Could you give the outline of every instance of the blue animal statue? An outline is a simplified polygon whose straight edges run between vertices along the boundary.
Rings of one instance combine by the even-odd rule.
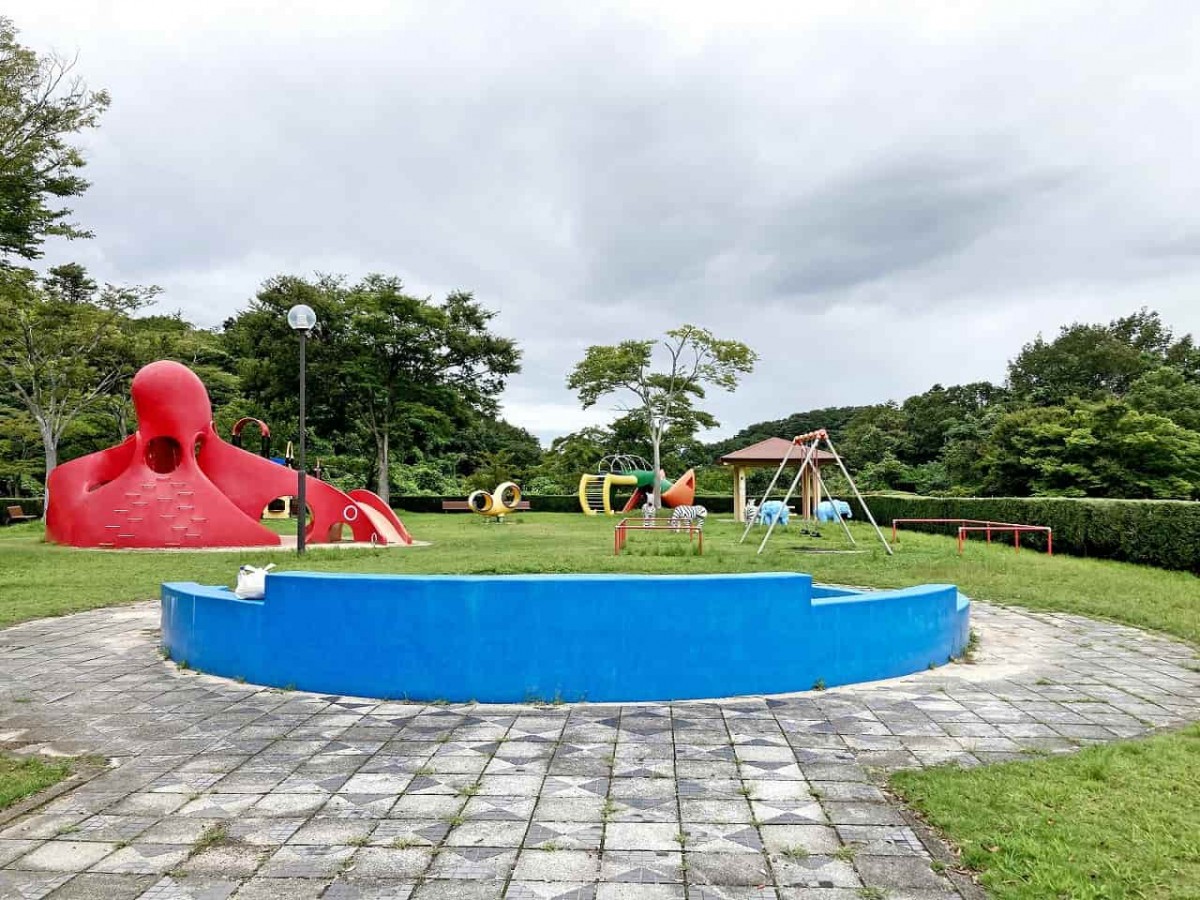
[[[852,518],[852,512],[849,504],[844,501],[836,499],[832,501],[823,501],[817,505],[817,517],[820,522],[829,522],[836,521],[839,517],[843,519]]]
[[[788,526],[790,511],[782,501],[773,500],[762,503],[758,510],[757,524],[769,525],[776,524]]]

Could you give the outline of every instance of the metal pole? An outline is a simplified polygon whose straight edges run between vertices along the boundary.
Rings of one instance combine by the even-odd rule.
[[[786,493],[782,502],[784,508],[772,520],[765,535],[758,549],[757,554],[761,554],[775,527],[786,510],[787,502],[792,496],[798,483],[802,477],[816,450],[816,441],[814,440],[808,447],[808,451]]]
[[[760,510],[762,503],[766,502],[770,494],[787,464],[795,447],[794,441],[790,445],[773,478],[767,488],[759,505]],[[754,524],[754,520],[747,520],[745,529],[739,543],[743,543],[751,528]]]
[[[840,469],[850,485],[855,495],[875,530],[888,555],[893,555],[893,550],[884,537],[866,502],[859,491],[854,481],[832,443],[826,434],[825,441],[830,451],[833,455]]]
[[[841,525],[851,545],[856,546],[857,544],[847,525],[841,516],[837,509],[836,504],[822,478],[819,469],[819,462],[815,462],[814,465],[818,490],[818,511],[822,491],[831,505],[835,517]],[[817,518],[819,523],[819,513]]]
[[[304,554],[307,522],[306,487],[306,346],[307,331],[299,330],[299,436],[298,481],[297,494],[299,507],[297,513],[297,554]]]

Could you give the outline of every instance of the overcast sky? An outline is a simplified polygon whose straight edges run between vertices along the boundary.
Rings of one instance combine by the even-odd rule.
[[[1140,3],[973,2],[591,3],[322,2],[221,0],[9,0],[6,9],[31,47],[79,54],[79,72],[114,97],[100,130],[86,140],[92,188],[75,209],[96,239],[52,248],[48,261],[79,260],[101,281],[160,284],[165,307],[210,326],[244,305],[264,279],[277,273],[396,273],[418,294],[467,289],[500,314],[496,326],[524,348],[524,369],[504,395],[507,416],[545,439],[612,415],[582,411],[563,381],[587,345],[653,335],[686,321],[751,344],[763,361],[737,394],[712,397],[723,437],[752,422],[822,406],[900,399],[934,384],[1004,378],[1005,363],[1027,340],[1074,320],[1103,321],[1148,304],[1179,330],[1200,332],[1200,9],[1194,1]]]

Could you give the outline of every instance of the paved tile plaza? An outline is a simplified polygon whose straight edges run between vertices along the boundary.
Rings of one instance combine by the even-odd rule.
[[[0,742],[25,751],[104,755],[113,766],[0,830],[0,897],[172,900],[512,898],[516,900],[633,900],[637,898],[843,900],[872,896],[914,900],[962,896],[929,855],[944,852],[879,787],[888,768],[955,762],[972,765],[1136,735],[1200,718],[1200,681],[1192,649],[1125,627],[975,604],[973,622],[983,641],[975,665],[956,664],[891,682],[768,698],[665,704],[548,706],[416,705],[268,690],[178,670],[157,656],[158,604],[143,604],[30,623],[0,632]]]

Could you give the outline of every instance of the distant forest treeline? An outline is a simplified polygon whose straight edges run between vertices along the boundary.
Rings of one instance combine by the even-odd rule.
[[[649,455],[645,425],[633,414],[561,437],[544,449],[533,435],[498,416],[499,400],[508,377],[519,369],[520,347],[491,330],[492,313],[467,293],[455,292],[440,301],[408,295],[398,279],[373,274],[354,284],[344,278],[280,276],[267,281],[246,308],[214,330],[198,328],[178,315],[145,315],[155,289],[99,287],[82,267],[71,264],[38,277],[26,269],[0,273],[0,495],[40,493],[47,466],[118,443],[137,427],[129,400],[129,381],[140,366],[157,359],[176,359],[196,369],[208,387],[222,435],[242,415],[269,422],[277,455],[297,436],[297,340],[284,321],[287,308],[302,301],[317,310],[319,324],[310,341],[309,459],[320,462],[322,475],[344,487],[371,486],[381,494],[458,494],[514,477],[532,495],[574,493],[580,475],[611,451]],[[705,444],[697,435],[712,419],[703,413],[674,424],[664,440],[664,467],[670,476],[695,466],[702,494],[729,491],[730,473],[714,463],[721,454],[769,436],[786,436],[826,427],[865,488],[948,495],[1068,496],[1195,499],[1200,495],[1200,352],[1190,335],[1176,337],[1157,313],[1144,310],[1104,325],[1071,324],[1050,341],[1037,336],[1010,363],[1006,384],[939,385],[899,403],[817,409],[749,426],[728,440]]]
[[[1191,335],[1175,336],[1158,314],[1145,309],[1107,324],[1072,324],[1049,341],[1041,336],[1026,344],[1009,364],[1006,384],[976,383],[946,387],[939,385],[898,403],[819,409],[749,426],[730,439],[704,447],[697,458],[714,457],[768,436],[788,436],[824,426],[856,471],[862,487],[947,495],[1041,496],[1195,499],[1200,496],[1200,352]]]

